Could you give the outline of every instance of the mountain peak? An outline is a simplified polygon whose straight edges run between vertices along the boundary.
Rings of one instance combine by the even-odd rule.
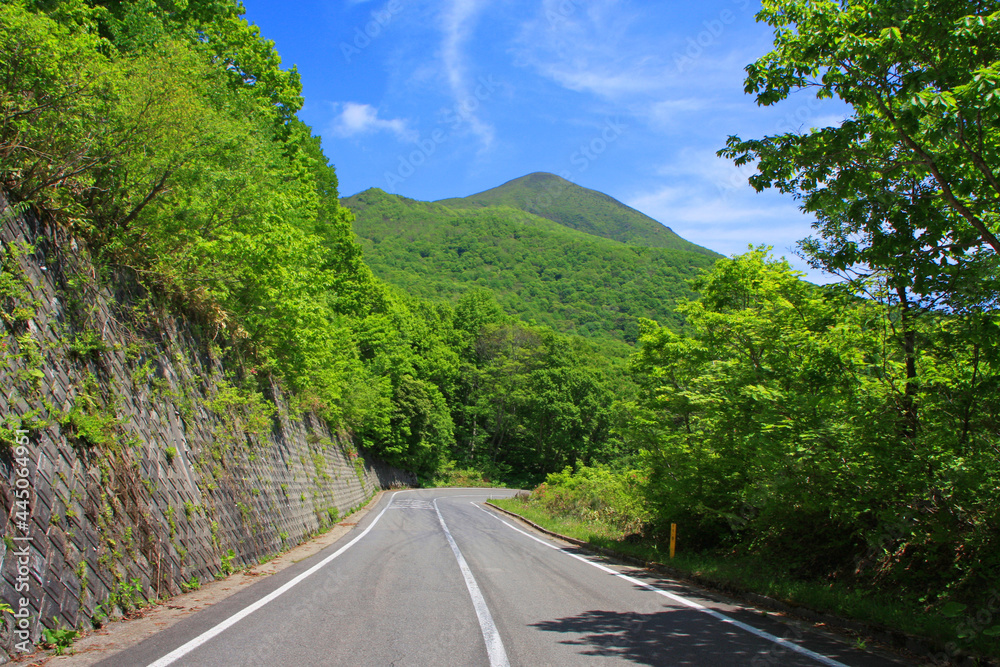
[[[481,208],[489,206],[509,206],[553,221],[561,225],[593,235],[614,240],[631,245],[670,248],[695,252],[713,257],[718,255],[712,251],[684,240],[669,228],[652,218],[603,193],[577,185],[558,175],[546,172],[535,172],[506,182],[495,188],[466,197],[446,199],[436,202],[454,208]]]
[[[571,182],[564,178],[552,173],[546,172],[535,172],[509,181],[500,187],[520,182],[532,185],[546,185],[552,183],[562,184],[563,183],[570,184]]]

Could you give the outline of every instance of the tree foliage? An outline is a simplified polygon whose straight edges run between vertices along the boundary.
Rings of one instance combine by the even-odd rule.
[[[1000,407],[993,387],[1000,377],[1000,359],[981,337],[997,323],[977,316],[972,323],[953,315],[927,316],[912,324],[917,334],[916,365],[923,370],[911,392],[906,347],[900,344],[897,308],[805,284],[783,261],[774,261],[761,249],[719,263],[697,286],[701,299],[681,307],[692,330],[686,338],[648,322],[642,324],[641,350],[631,362],[643,385],[635,435],[645,441],[650,475],[647,494],[659,523],[684,522],[690,539],[708,547],[735,543],[776,553],[805,573],[890,578],[913,593],[922,592],[927,579],[942,578],[972,594],[1000,564],[986,548],[998,536],[995,493],[1000,476],[995,442],[1000,429]]]
[[[1000,3],[958,0],[903,2],[868,0],[847,3],[777,0],[764,3],[757,18],[775,28],[774,49],[747,68],[746,91],[756,95],[759,105],[775,104],[800,91],[812,91],[820,98],[836,97],[851,105],[851,115],[838,126],[748,140],[731,137],[721,154],[735,159],[737,164],[756,162],[757,174],[750,181],[759,190],[771,187],[800,196],[805,210],[816,215],[821,238],[805,242],[804,249],[817,265],[838,272],[855,268],[888,272],[895,287],[922,295],[944,295],[955,307],[996,300],[995,283],[984,295],[982,278],[995,273],[999,225],[1000,182]]]
[[[850,115],[836,126],[747,140],[732,136],[720,154],[757,167],[750,184],[793,194],[815,218],[817,235],[799,244],[809,262],[848,279],[838,288],[802,293],[806,300],[788,298],[783,268],[755,253],[733,260],[745,269],[717,265],[712,278],[699,284],[702,305],[685,307],[694,340],[681,341],[646,324],[637,368],[645,379],[646,436],[660,484],[651,486],[664,515],[697,515],[707,541],[726,539],[794,552],[788,526],[808,524],[827,561],[815,570],[866,576],[916,592],[930,582],[970,600],[997,570],[997,463],[996,346],[991,331],[996,327],[1000,124],[1000,6],[996,2],[859,0],[846,2],[765,1],[757,18],[775,28],[774,49],[747,68],[746,90],[763,106],[779,103],[801,90],[848,103]],[[711,295],[722,275],[771,276],[751,283],[758,300],[735,309]],[[679,485],[701,499],[692,503],[665,492]]]

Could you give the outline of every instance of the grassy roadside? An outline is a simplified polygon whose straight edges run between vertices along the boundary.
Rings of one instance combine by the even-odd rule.
[[[836,582],[802,580],[792,576],[773,561],[746,555],[684,552],[681,541],[674,559],[670,559],[667,546],[629,536],[607,523],[553,512],[521,497],[490,501],[499,506],[518,514],[546,529],[639,559],[664,564],[681,572],[693,579],[724,591],[762,595],[794,607],[800,607],[868,625],[877,634],[902,633],[927,640],[923,642],[933,654],[933,664],[948,664],[959,661],[966,656],[992,656],[993,660],[980,660],[980,665],[1000,665],[1000,638],[989,634],[987,630],[1000,620],[1000,596],[994,595],[980,608],[955,609],[953,615],[928,614],[919,601],[902,598],[898,593],[856,589]]]
[[[432,478],[421,479],[421,488],[448,488],[452,487],[465,488],[506,488],[505,483],[494,481],[484,471],[471,468],[456,468],[452,465],[441,470]]]

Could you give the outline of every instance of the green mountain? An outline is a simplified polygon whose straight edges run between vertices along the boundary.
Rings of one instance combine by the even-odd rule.
[[[690,251],[718,258],[717,253],[687,241],[659,222],[603,193],[582,187],[551,173],[537,172],[510,181],[498,187],[468,197],[440,200],[438,203],[454,208],[481,208],[493,206],[506,206],[519,209],[586,233],[628,244]]]
[[[423,202],[371,189],[343,200],[343,204],[356,213],[354,228],[360,240],[366,262],[378,277],[422,298],[455,301],[473,285],[491,288],[507,311],[565,333],[630,342],[635,341],[637,317],[649,317],[676,328],[682,321],[672,311],[679,299],[694,297],[685,282],[713,264],[717,255],[687,243],[698,251],[626,243],[594,235],[510,206],[457,207],[438,202]]]

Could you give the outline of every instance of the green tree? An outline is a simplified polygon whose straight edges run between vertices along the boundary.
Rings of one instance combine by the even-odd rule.
[[[736,544],[770,553],[806,574],[827,574],[840,570],[850,577],[878,576],[910,592],[925,591],[927,580],[947,580],[970,594],[985,580],[957,554],[971,548],[992,563],[980,546],[991,542],[995,524],[992,493],[981,493],[1000,476],[992,434],[1000,423],[992,388],[997,380],[996,352],[982,338],[995,324],[994,318],[977,316],[969,320],[949,314],[929,313],[912,323],[914,333],[924,344],[913,349],[913,362],[922,370],[917,383],[910,382],[910,351],[898,344],[899,311],[885,300],[862,300],[836,288],[820,288],[801,281],[785,262],[772,260],[763,248],[720,262],[694,285],[702,299],[681,306],[691,334],[686,338],[647,321],[641,324],[640,349],[631,363],[641,390],[631,435],[645,447],[649,474],[646,492],[656,524],[685,523],[690,540],[705,547]],[[920,415],[913,432],[911,414]]]
[[[646,439],[652,471],[649,489],[665,523],[683,516],[687,525],[696,524],[698,537],[709,542],[729,534],[731,523],[748,511],[755,514],[797,512],[802,516],[826,517],[818,523],[825,527],[840,509],[829,506],[830,497],[838,495],[836,467],[843,434],[840,410],[844,408],[844,340],[840,328],[832,338],[830,329],[836,322],[830,298],[806,282],[784,262],[770,259],[765,248],[728,260],[718,260],[715,269],[694,284],[702,299],[679,307],[691,328],[691,338],[682,337],[647,321],[640,324],[642,346],[631,364],[640,379],[647,413],[639,415],[637,438]],[[760,523],[780,527],[783,522],[773,517]]]
[[[68,186],[86,181],[86,177],[105,157],[99,146],[106,138],[107,96],[110,62],[101,54],[101,40],[76,24],[62,25],[45,16],[32,13],[17,3],[0,5],[0,77],[4,85],[0,89],[0,186],[16,201],[30,201],[70,218],[81,216],[83,209],[74,199]]]
[[[495,294],[489,289],[478,287],[474,287],[464,293],[455,308],[454,327],[465,335],[471,353],[473,347],[471,343],[479,337],[485,327],[506,322],[509,318],[497,301]]]
[[[812,264],[848,278],[846,289],[864,296],[872,306],[854,312],[879,312],[880,338],[888,347],[871,377],[879,381],[867,396],[879,396],[887,431],[856,436],[884,442],[902,457],[898,469],[889,472],[898,489],[880,500],[887,513],[899,512],[905,496],[942,508],[950,507],[956,474],[986,480],[997,474],[988,462],[993,447],[969,434],[965,414],[992,422],[992,408],[987,406],[994,366],[981,362],[991,350],[981,337],[998,304],[998,244],[1000,185],[996,168],[1000,146],[1000,4],[993,2],[918,2],[909,4],[864,0],[850,3],[765,2],[758,18],[775,28],[774,50],[747,68],[746,88],[763,106],[780,102],[798,91],[813,90],[819,98],[838,97],[851,105],[851,115],[838,126],[744,141],[732,136],[722,154],[741,164],[756,162],[757,174],[750,181],[758,189],[773,187],[802,199],[803,209],[816,215],[818,234],[799,245]]]
[[[773,186],[806,192],[806,205],[823,187],[863,193],[872,173],[901,182],[908,181],[921,192],[930,194],[951,219],[948,240],[958,244],[976,243],[1000,253],[995,203],[1000,193],[996,169],[1000,140],[1000,3],[960,0],[905,3],[865,0],[847,4],[796,0],[766,0],[757,18],[776,28],[774,50],[747,68],[746,92],[755,93],[760,104],[769,105],[788,98],[794,91],[813,89],[820,98],[838,97],[852,106],[853,115],[838,127],[814,130],[804,135],[789,134],[745,142],[733,136],[724,152],[742,164],[759,158],[758,175],[751,180],[759,188]]]

